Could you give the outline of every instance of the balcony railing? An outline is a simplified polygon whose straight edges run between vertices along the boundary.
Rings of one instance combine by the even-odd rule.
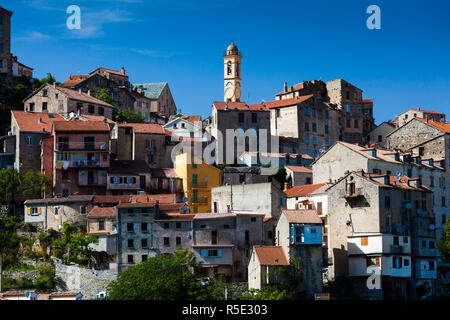
[[[72,167],[100,167],[100,159],[93,159],[91,160],[74,160],[70,162],[69,166]]]
[[[357,188],[354,190],[349,190],[343,191],[343,196],[346,198],[356,198],[361,197],[363,196],[363,192],[362,188]]]
[[[58,142],[56,146],[56,151],[67,151],[92,150],[109,151],[109,142],[105,141],[97,142],[90,142],[78,141],[73,142],[71,141],[69,142]]]
[[[404,246],[396,245],[391,245],[390,248],[390,252],[396,254],[401,254],[406,252],[404,251],[406,251]]]

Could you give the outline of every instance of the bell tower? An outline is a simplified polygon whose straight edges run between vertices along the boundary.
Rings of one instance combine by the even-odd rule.
[[[241,61],[242,57],[239,52],[237,46],[232,43],[228,47],[225,56],[223,56],[224,60],[224,102],[241,102]]]

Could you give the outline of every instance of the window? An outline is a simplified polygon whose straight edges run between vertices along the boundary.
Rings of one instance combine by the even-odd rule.
[[[148,224],[146,223],[141,223],[141,232],[148,232]]]
[[[429,270],[433,270],[431,271],[435,270],[435,262],[433,261],[429,261]]]
[[[211,233],[211,244],[217,244],[217,231],[213,230]]]
[[[435,242],[433,241],[429,241],[429,247],[430,249],[434,249],[435,247]]]
[[[217,213],[218,211],[218,206],[217,202],[213,202],[214,209],[214,213]]]
[[[305,144],[308,145],[309,145],[309,136],[305,136]]]
[[[375,266],[380,266],[380,257],[367,257],[366,260],[366,265],[367,267],[377,265]]]
[[[105,229],[105,220],[101,219],[103,220],[99,220],[98,223],[98,230],[100,231],[104,231]]]
[[[104,114],[104,108],[102,107],[98,107],[98,114],[103,116]]]
[[[168,237],[164,237],[164,246],[170,246],[170,238]]]
[[[312,126],[312,130],[313,132],[317,132],[317,127],[316,123],[313,123]]]
[[[446,207],[446,198],[445,197],[441,197],[441,205],[442,207]]]
[[[197,174],[193,174],[192,177],[192,181],[193,187],[197,187],[198,181],[198,176]]]
[[[169,229],[169,223],[165,222],[167,223],[164,223],[164,229]]]
[[[402,257],[393,256],[393,268],[399,269],[402,268],[402,261],[403,261]]]
[[[256,217],[251,217],[251,222],[256,222]]]
[[[68,170],[62,170],[62,180],[69,180],[69,177]]]
[[[48,106],[47,102],[43,102],[42,105],[42,111],[47,111],[47,104]]]
[[[354,120],[354,128],[358,128],[359,126],[359,121],[358,120]]]
[[[4,36],[4,31],[0,29],[0,38],[3,38]]]
[[[43,97],[47,97],[48,95],[48,91],[49,90],[45,89],[43,91]]]
[[[132,239],[128,239],[128,248],[134,248],[134,240]]]
[[[25,145],[26,145],[30,146],[34,144],[34,137],[32,136],[26,136],[25,139]]]
[[[62,192],[62,196],[64,197],[68,197],[69,195],[69,190],[67,189],[63,189]]]
[[[421,248],[426,248],[427,244],[426,246],[426,241],[423,240],[421,246],[423,247]]]
[[[32,112],[35,110],[35,105],[34,103],[30,103],[29,106],[29,111]],[[0,60],[0,68],[2,68],[2,62],[4,62]]]
[[[391,200],[389,196],[386,196],[385,199],[385,208],[390,208],[391,206]]]
[[[87,207],[85,206],[80,206],[80,215],[86,215],[87,213]]]
[[[148,259],[148,255],[144,254],[143,256],[142,254],[142,262],[144,262]]]
[[[409,259],[405,259],[404,258],[403,263],[405,267],[409,266],[409,261],[410,263]]]
[[[368,237],[361,237],[361,246],[367,246],[368,244]]]
[[[241,123],[245,122],[244,121],[244,113],[238,113],[238,121]]]
[[[143,248],[147,248],[148,246],[148,241],[145,237],[144,239],[141,239],[141,247]]]
[[[181,245],[181,237],[176,237],[176,243],[177,247],[179,245]]]
[[[128,255],[127,258],[128,263],[134,263],[134,260],[133,255]]]
[[[309,124],[310,123],[306,122],[304,124],[304,131],[309,131]]]
[[[127,231],[130,232],[134,232],[134,224],[132,223],[127,223]]]
[[[328,134],[329,132],[329,126],[327,125],[325,125],[325,134]]]
[[[181,223],[179,222],[176,223],[176,228],[179,229],[181,228]]]
[[[27,160],[32,160],[33,158],[33,153],[31,152],[27,152]]]
[[[89,113],[93,114],[95,111],[95,107],[92,105],[88,105],[88,113]]]
[[[399,244],[399,237],[398,236],[394,236],[393,239],[393,244],[398,246]]]
[[[257,113],[252,113],[252,117],[251,115],[252,119],[252,123],[256,123],[257,121]]]

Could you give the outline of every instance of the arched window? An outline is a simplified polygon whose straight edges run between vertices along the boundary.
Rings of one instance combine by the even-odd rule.
[[[350,195],[354,195],[356,194],[356,190],[355,183],[350,183],[350,189],[349,191]]]
[[[227,75],[231,75],[232,71],[231,64],[231,62],[228,62],[227,65]]]
[[[236,63],[236,77],[239,77],[239,73],[240,65],[239,63]]]

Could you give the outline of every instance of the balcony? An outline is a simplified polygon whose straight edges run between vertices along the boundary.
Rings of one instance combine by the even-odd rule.
[[[404,246],[396,245],[391,245],[390,248],[390,253],[397,254],[401,254],[405,253],[409,254]]]
[[[192,199],[191,203],[194,204],[208,204],[209,202],[209,197],[197,197],[196,199]]]
[[[359,198],[364,196],[362,188],[357,188],[352,191],[353,190],[344,190],[342,195],[347,199],[354,199]]]
[[[419,279],[436,279],[437,277],[437,272],[436,270],[420,269],[416,269],[416,278]]]
[[[109,151],[109,142],[107,141],[95,142],[73,141],[75,142],[69,141],[71,142],[58,142],[56,145],[56,151],[96,151],[94,150],[101,151]]]
[[[91,168],[100,167],[100,159],[98,158],[94,159],[88,160],[78,160],[70,161],[69,166],[70,167],[84,167]]]

